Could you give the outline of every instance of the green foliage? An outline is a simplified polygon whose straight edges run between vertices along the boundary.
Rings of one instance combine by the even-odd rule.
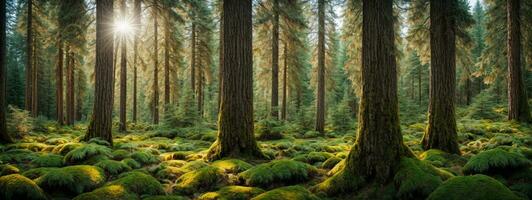
[[[0,165],[0,176],[3,176],[12,174],[16,174],[20,173],[20,171],[17,167],[12,165],[7,164],[5,165]]]
[[[17,200],[21,199],[30,200],[46,200],[47,198],[42,189],[36,184],[31,180],[21,175],[15,174],[0,177],[0,198],[6,200]]]
[[[129,157],[130,152],[127,151],[122,149],[119,149],[112,152],[112,158],[115,160],[122,160],[128,157]]]
[[[294,199],[303,200],[319,200],[319,198],[308,191],[308,190],[301,186],[286,186],[288,187],[283,187],[268,191],[257,196],[251,199],[254,200],[290,200]]]
[[[505,186],[503,184],[492,178],[484,175],[475,175],[473,176],[459,176],[451,178],[445,182],[433,192],[429,195],[428,200],[455,200],[467,198],[473,200],[517,200],[521,199],[514,194]]]
[[[33,165],[37,167],[62,167],[63,165],[63,156],[58,155],[54,154],[45,154],[40,156],[39,156],[32,160],[31,163]]]
[[[94,165],[103,169],[108,173],[112,175],[117,175],[124,172],[132,170],[132,168],[126,164],[122,162],[113,160],[102,160]]]
[[[121,162],[129,166],[130,168],[135,169],[140,168],[142,165],[140,163],[135,160],[131,158],[127,158],[121,161]]]
[[[331,169],[335,166],[340,162],[343,160],[335,156],[332,156],[322,163],[321,167],[325,169]]]
[[[80,163],[94,157],[99,156],[111,157],[112,156],[111,151],[111,149],[105,146],[100,145],[92,143],[88,143],[90,144],[83,144],[80,146],[67,153],[64,158],[65,163]]]
[[[465,165],[462,170],[464,174],[475,174],[510,173],[516,170],[526,168],[531,166],[532,162],[520,154],[506,151],[497,147],[496,149],[489,150],[482,152],[477,155],[472,157]]]
[[[449,167],[457,165],[464,165],[467,161],[467,160],[460,156],[454,154],[450,154],[436,149],[431,149],[422,153],[419,157],[422,160],[429,162],[433,165],[439,167]]]
[[[323,162],[330,158],[334,156],[333,154],[325,152],[311,152],[308,154],[300,155],[293,158],[293,160],[307,163],[312,164],[316,163],[317,162]]]
[[[189,162],[182,167],[180,168],[188,172],[189,171],[191,171],[203,168],[204,167],[208,166],[208,164],[201,160],[197,160]]]
[[[68,166],[63,168],[59,168],[51,169],[40,177],[35,180],[38,185],[47,191],[51,191],[56,192],[65,191],[65,189],[73,194],[79,194],[90,191],[102,185],[106,180],[105,175],[101,169],[97,167],[85,165],[76,165],[72,166]]]
[[[177,178],[176,184],[174,188],[176,192],[186,194],[191,194],[199,191],[203,191],[212,189],[217,187],[221,184],[225,182],[225,175],[221,169],[217,167],[211,166],[207,166],[184,174],[178,179]]]
[[[42,176],[50,171],[59,168],[50,168],[45,167],[41,168],[36,168],[30,169],[22,173],[22,175],[28,178],[32,179],[36,179]]]
[[[153,177],[145,173],[135,171],[129,172],[123,174],[117,179],[107,184],[107,186],[120,186],[124,188],[128,191],[136,194],[140,196],[143,195],[158,195],[165,194],[163,187],[159,181]]]
[[[402,158],[399,167],[399,169],[395,175],[394,178],[395,185],[398,186],[397,193],[397,197],[401,199],[421,199],[425,198],[433,191],[439,186],[441,185],[443,181],[453,176],[452,175],[436,168],[431,165],[419,160],[411,158]]]
[[[130,157],[136,161],[142,164],[152,164],[159,163],[160,161],[159,157],[154,155],[147,151],[136,151],[131,154]]]
[[[226,186],[215,192],[209,192],[204,194],[197,199],[200,200],[247,200],[252,198],[260,194],[265,192],[265,191],[259,188],[254,187],[236,186]]]
[[[499,101],[499,97],[497,95],[493,95],[495,92],[496,87],[493,86],[483,91],[478,95],[474,99],[472,103],[467,110],[466,118],[473,119],[482,119],[501,120],[505,119],[505,113],[501,112],[506,105]]]
[[[281,139],[284,137],[281,133],[284,129],[281,122],[277,120],[273,119],[264,119],[255,124],[255,132],[258,136],[257,135],[257,139],[262,140],[276,140]]]
[[[9,106],[9,115],[7,119],[7,129],[9,133],[16,134],[12,136],[15,136],[16,138],[20,138],[30,133],[30,132],[33,128],[33,119],[30,115],[29,111],[24,110],[11,106]]]
[[[142,199],[145,200],[188,200],[188,198],[180,196],[172,195],[161,195],[157,196],[152,196]]]
[[[269,187],[275,184],[290,184],[297,183],[309,180],[316,172],[316,168],[308,164],[296,161],[288,160],[277,160],[267,163],[258,165],[239,174],[239,178],[244,181],[246,185],[253,186]]]
[[[97,199],[114,200],[134,200],[141,199],[136,195],[131,193],[126,190],[127,189],[120,185],[110,185],[112,186],[107,186],[99,188],[91,192],[81,194],[81,195],[75,197],[74,200],[93,200]]]
[[[23,149],[12,149],[7,151],[0,154],[0,161],[3,163],[25,163],[29,162],[36,157],[35,153],[29,150]]]
[[[212,163],[212,166],[214,166],[222,169],[229,173],[239,173],[247,170],[253,167],[254,166],[244,161],[236,159],[228,159],[226,160],[219,160]]]

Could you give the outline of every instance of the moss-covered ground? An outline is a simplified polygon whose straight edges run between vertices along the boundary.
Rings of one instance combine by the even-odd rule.
[[[248,160],[230,159],[211,162],[204,160],[206,151],[215,139],[216,131],[208,126],[196,128],[163,128],[140,124],[130,125],[128,133],[114,133],[114,146],[110,147],[107,142],[95,139],[88,142],[80,142],[87,124],[80,124],[70,127],[61,127],[50,123],[25,135],[14,144],[0,146],[0,199],[216,199],[236,200],[253,199],[372,199],[376,198],[409,199],[532,199],[532,127],[508,122],[495,122],[484,120],[464,120],[458,122],[461,156],[448,154],[437,150],[421,151],[420,141],[426,124],[416,123],[401,126],[405,144],[417,155],[419,160],[408,158],[403,159],[390,185],[380,189],[363,188],[359,194],[351,195],[327,196],[312,189],[333,173],[346,157],[355,139],[355,130],[335,131],[330,130],[326,137],[321,137],[308,131],[291,130],[280,124],[267,124],[276,132],[280,132],[282,137],[269,138],[264,136],[267,131],[262,123],[256,135],[261,138],[258,142],[262,150],[271,160]]]

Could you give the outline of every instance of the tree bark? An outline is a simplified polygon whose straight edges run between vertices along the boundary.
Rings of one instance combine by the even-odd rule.
[[[282,99],[281,118],[282,120],[286,120],[287,118],[287,79],[288,61],[287,63],[288,57],[287,59],[288,49],[286,41],[284,44],[284,61],[283,68],[284,66],[283,73],[283,84],[282,89],[283,95]]]
[[[418,96],[419,94],[418,101],[419,101],[418,104],[421,105],[422,103],[422,83],[421,85],[422,79],[422,68],[420,67],[418,71]]]
[[[64,45],[61,34],[60,36],[59,34],[58,45],[58,51],[56,71],[56,113],[57,121],[60,125],[64,125],[64,113],[63,109],[64,105],[63,82],[63,71],[64,51],[63,49]]]
[[[108,141],[112,146],[112,120],[114,79],[113,58],[113,50],[114,42],[112,26],[113,12],[113,0],[96,0],[96,54],[95,77],[95,97],[92,118],[85,139],[86,140],[97,137]]]
[[[520,14],[521,0],[507,0],[507,26],[508,34],[507,33],[508,62],[508,120],[515,120],[521,122],[531,122],[530,112],[528,103],[528,99],[522,73],[521,52],[522,49],[521,44],[521,21]]]
[[[32,14],[33,0],[28,0],[27,3],[27,19],[26,26],[27,30],[26,35],[26,67],[25,72],[26,76],[25,87],[25,108],[26,110],[31,112],[33,111],[32,104],[32,77],[33,65],[32,67],[33,61],[33,37],[32,26],[33,16]]]
[[[455,22],[453,15],[455,9],[458,3],[456,0],[449,1],[443,0],[430,0],[430,35],[431,57],[429,101],[428,127],[422,139],[422,145],[424,149],[438,149],[449,153],[460,154],[460,152],[457,141],[454,100],[455,96],[456,59],[455,30]]]
[[[37,64],[38,58],[37,60],[36,52],[37,48],[35,46],[36,41],[36,37],[32,37],[33,39],[32,46],[33,44],[32,51],[32,60],[33,64],[32,65],[32,69],[31,74],[32,72],[31,79],[32,77],[31,85],[32,83],[31,90],[31,97],[32,95],[31,102],[31,108],[32,108],[31,112],[31,116],[35,118],[36,117],[38,116],[38,85],[37,87],[38,81],[38,75],[39,71],[37,68]]]
[[[1,20],[0,29],[0,144],[12,143],[13,141],[9,135],[7,131],[7,126],[6,121],[7,117],[6,104],[6,99],[7,95],[6,90],[6,78],[7,80],[6,71],[7,73],[6,66],[6,56],[7,52],[6,41],[6,22],[7,22],[6,18],[7,13],[6,12],[6,0],[0,0],[0,16]]]
[[[252,44],[252,4],[251,0],[224,0],[223,3],[223,56],[221,65],[223,69],[221,95],[222,99],[220,105],[218,128],[218,138],[209,150],[207,157],[211,160],[217,160],[225,157],[264,158],[264,156],[257,145],[253,131],[253,77]]]
[[[157,1],[153,1],[155,2],[155,6],[153,7],[154,37],[154,56],[153,54],[154,62],[153,83],[152,87],[153,93],[152,105],[153,123],[158,125],[159,121],[159,96],[158,75],[158,61],[158,14]]]
[[[324,135],[325,117],[325,0],[318,0],[318,67],[318,82],[317,87],[316,110],[316,115],[315,130]]]
[[[75,91],[74,87],[75,82],[74,75],[75,74],[74,69],[75,62],[74,61],[74,56],[72,52],[68,51],[67,52],[67,72],[66,79],[67,83],[66,100],[66,125],[73,125],[75,120]]]
[[[165,40],[164,55],[165,53],[164,76],[164,106],[166,112],[168,106],[170,102],[170,50],[170,28],[171,30],[169,19],[167,18],[171,17],[167,14],[165,18],[165,31],[164,29]],[[169,12],[167,11],[165,10],[165,12]]]
[[[119,130],[121,132],[126,132],[127,130],[126,118],[127,98],[127,37],[125,33],[123,33],[119,36],[121,41],[121,50],[120,85],[120,97]],[[126,0],[122,0],[121,5],[121,14],[122,20],[126,20]]]
[[[278,81],[279,67],[279,0],[273,0],[273,8],[272,13],[273,11],[272,30],[272,67],[271,98],[271,112],[270,114],[273,119],[278,119],[279,117],[278,108],[279,110],[278,103],[278,91],[279,85]]]
[[[191,61],[190,76],[191,84],[192,94],[195,94],[196,81],[195,77],[196,79],[196,26],[195,22],[192,22],[191,39]]]
[[[133,80],[133,105],[132,118],[133,122],[137,122],[137,84],[138,82],[137,77],[138,53],[138,49],[139,35],[137,31],[134,32],[135,35],[134,38],[134,49]],[[136,30],[140,30],[141,22],[141,0],[135,0],[134,5],[135,12],[134,19]]]

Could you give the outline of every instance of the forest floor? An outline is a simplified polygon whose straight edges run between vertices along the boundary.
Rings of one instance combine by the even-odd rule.
[[[199,128],[164,129],[151,130],[151,126],[131,125],[128,133],[114,133],[114,144],[111,148],[107,142],[99,140],[92,140],[86,143],[79,140],[85,132],[86,124],[80,124],[70,127],[59,127],[53,123],[45,123],[38,129],[27,134],[15,144],[0,146],[0,164],[2,164],[0,182],[2,195],[26,195],[26,199],[215,199],[307,199],[321,199],[320,195],[309,192],[310,188],[325,179],[328,173],[332,169],[346,157],[355,139],[355,131],[351,130],[322,137],[311,134],[294,131],[284,134],[284,139],[258,142],[265,154],[271,157],[272,161],[245,161],[233,159],[210,162],[203,160],[207,150],[216,137],[216,131],[205,127]],[[436,150],[422,151],[420,144],[425,124],[419,123],[401,127],[405,144],[413,150],[419,159],[455,176],[464,176],[464,174],[486,174],[506,185],[515,195],[524,199],[531,198],[532,186],[532,172],[531,168],[532,150],[532,126],[506,122],[494,122],[486,120],[468,120],[458,122],[459,138],[462,156],[449,155]],[[8,185],[9,180],[18,180],[17,184]],[[437,187],[425,191],[423,198]],[[424,191],[423,182],[416,190]],[[415,184],[416,174],[409,174]],[[421,192],[410,191],[414,197]],[[442,185],[441,180],[436,186]]]

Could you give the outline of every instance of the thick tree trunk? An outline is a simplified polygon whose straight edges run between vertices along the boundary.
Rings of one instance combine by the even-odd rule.
[[[318,81],[317,88],[316,111],[316,115],[315,130],[324,135],[325,117],[325,0],[318,0],[318,61]]]
[[[122,33],[120,36],[121,44],[121,56],[120,79],[120,100],[119,123],[119,132],[127,132],[126,115],[127,93],[127,39],[126,34]],[[121,4],[121,16],[125,21],[126,17],[126,0],[122,0]]]
[[[286,41],[284,44],[284,59],[283,68],[284,66],[283,73],[283,81],[282,92],[283,94],[282,99],[281,114],[281,118],[282,120],[286,120],[287,118],[287,76],[288,64],[287,60],[289,59],[287,57],[288,49]]]
[[[74,68],[75,63],[74,60],[74,56],[72,52],[67,52],[67,75],[66,79],[67,83],[66,100],[66,125],[73,125],[75,120],[75,91],[74,87],[75,82],[74,75],[75,75]]]
[[[191,60],[190,75],[192,94],[195,94],[196,81],[195,77],[196,79],[196,26],[195,22],[192,22],[191,39]]]
[[[414,156],[403,143],[399,122],[398,111],[397,82],[397,70],[395,54],[393,21],[392,0],[363,0],[363,23],[362,46],[362,94],[360,103],[359,122],[359,129],[357,135],[357,139],[348,156],[343,170],[336,174],[318,188],[331,196],[339,192],[348,192],[355,191],[361,187],[361,178],[366,183],[372,183],[387,184],[393,177],[402,156]]]
[[[252,41],[252,4],[251,0],[224,0],[223,3],[223,49],[223,73],[221,78],[223,83],[222,88],[218,127],[218,137],[216,141],[209,150],[207,157],[211,160],[217,160],[225,157],[264,158],[264,156],[257,145],[253,131],[253,80]]]
[[[138,51],[139,33],[135,32],[134,41],[134,49],[133,80],[133,105],[132,118],[133,122],[137,122],[137,85],[138,81],[137,79]],[[141,0],[135,0],[134,4],[134,8],[135,12],[134,19],[136,30],[140,30],[141,22]]]
[[[428,126],[422,140],[423,149],[438,149],[449,153],[460,154],[460,152],[457,141],[454,100],[455,96],[455,78],[456,69],[455,52],[456,48],[455,41],[455,21],[453,17],[453,10],[458,6],[456,0],[449,1],[443,0],[430,0],[430,36],[431,56],[429,104]]]
[[[273,8],[272,13],[273,11],[272,32],[272,68],[271,97],[271,110],[270,114],[273,119],[279,119],[278,112],[278,91],[279,85],[278,81],[279,67],[279,0],[273,0]]]
[[[6,121],[7,117],[6,104],[6,95],[7,97],[6,88],[6,78],[7,80],[6,71],[7,73],[6,66],[6,56],[7,52],[6,41],[6,14],[7,16],[6,9],[6,0],[1,0],[0,3],[0,45],[0,144],[12,143],[13,141],[9,135],[7,131],[7,126]]]
[[[158,15],[157,1],[155,1],[155,5],[153,8],[154,31],[154,56],[153,54],[154,61],[153,82],[152,88],[153,92],[152,107],[153,121],[154,125],[159,123],[159,96],[158,75],[159,71],[158,66]]]
[[[97,137],[106,140],[112,144],[112,123],[113,97],[114,80],[113,57],[113,49],[114,43],[112,26],[113,12],[113,0],[96,0],[96,54],[95,77],[95,97],[93,110],[93,114],[85,140]]]
[[[35,46],[36,41],[36,37],[33,37],[32,48],[32,57],[33,61],[32,68],[32,82],[31,80],[32,88],[32,95],[31,93],[32,99],[31,97],[32,104],[31,109],[32,107],[31,114],[33,118],[37,117],[39,113],[38,112],[38,86],[38,76],[39,72],[37,63],[38,59],[37,60],[36,52],[37,48]]]
[[[220,32],[219,51],[219,61],[218,84],[218,97],[217,108],[218,112],[220,110],[222,89],[221,90],[222,86],[223,82],[222,83],[223,69],[223,65],[221,64],[225,61],[223,61],[224,53],[223,48],[224,50],[224,42],[223,40],[224,36],[223,25],[224,27],[223,20],[224,22],[223,12],[221,12],[220,15]],[[222,9],[223,7],[223,1],[220,1],[221,7]]]
[[[165,58],[164,63],[165,61],[164,68],[164,106],[166,112],[167,107],[170,103],[170,29],[173,27],[170,27],[169,19],[167,18],[171,17],[167,14],[165,18],[165,31],[164,29],[165,41],[164,53]],[[165,12],[167,12],[166,9]]]
[[[57,58],[56,75],[56,113],[57,121],[59,125],[63,125],[64,123],[64,113],[63,109],[64,105],[63,82],[63,69],[64,53],[64,49],[63,51],[64,44],[62,40],[62,36],[60,34],[58,41],[58,54]]]
[[[508,55],[508,120],[515,120],[521,122],[530,122],[531,120],[530,112],[528,103],[528,99],[522,73],[521,52],[521,29],[520,6],[521,0],[507,0],[507,28],[508,32],[507,37]]]
[[[33,0],[28,0],[27,3],[27,8],[26,37],[26,66],[25,73],[26,77],[25,86],[25,108],[26,110],[31,112],[33,111],[32,106],[33,101],[32,100],[32,85],[33,65],[32,67],[33,61],[33,34],[32,30],[33,16],[32,14]]]
[[[75,116],[74,120],[77,121],[81,121],[82,119],[83,100],[84,100],[83,92],[84,88],[82,86],[83,75],[84,77],[85,75],[81,69],[80,68],[76,74],[77,83],[76,86],[77,86],[75,90],[77,94],[74,96],[76,96],[75,105]]]

